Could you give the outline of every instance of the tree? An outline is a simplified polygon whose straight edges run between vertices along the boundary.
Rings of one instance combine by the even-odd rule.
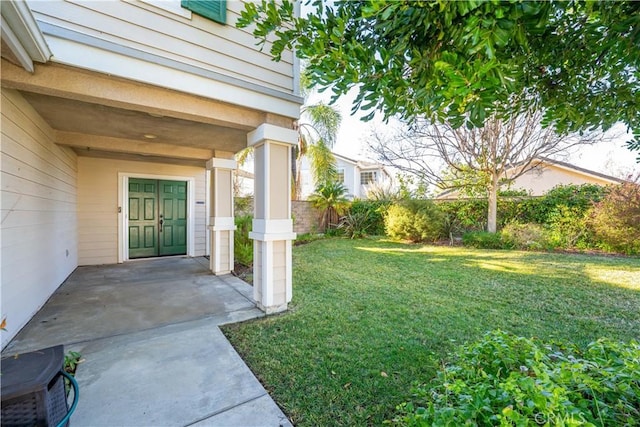
[[[332,106],[319,102],[319,103],[303,106],[301,113],[301,119],[298,126],[299,136],[299,141],[295,151],[294,190],[295,199],[300,199],[301,185],[301,165],[304,157],[308,155],[312,177],[317,185],[335,180],[337,176],[336,160],[331,150],[335,143],[336,137],[341,121],[340,112]]]
[[[560,1],[460,1],[374,0],[325,2],[320,0],[311,1],[312,10],[305,17],[296,17],[292,3],[288,0],[276,3],[270,0],[247,4],[237,25],[245,27],[254,24],[253,33],[263,43],[270,42],[270,51],[278,61],[284,49],[290,48],[307,61],[306,73],[314,84],[333,90],[334,99],[355,87],[359,88],[353,111],[360,109],[382,112],[386,118],[398,116],[407,121],[425,117],[433,121],[446,121],[456,128],[464,125],[481,128],[490,117],[507,119],[532,109],[544,111],[543,125],[552,125],[561,134],[599,128],[606,130],[617,122],[624,122],[635,136],[628,142],[630,149],[640,149],[640,1],[597,2],[580,0]],[[363,119],[371,119],[372,112]]]
[[[309,200],[315,208],[322,210],[321,228],[325,231],[332,225],[337,226],[340,215],[347,209],[349,202],[345,195],[347,190],[340,182],[330,181],[319,185],[316,189],[315,193],[310,196]]]
[[[540,159],[562,153],[574,145],[595,143],[599,138],[600,133],[566,136],[560,136],[552,127],[542,128],[540,121],[542,116],[541,112],[527,112],[507,121],[494,116],[487,119],[483,127],[455,127],[449,123],[437,124],[424,120],[417,120],[411,125],[400,130],[397,135],[389,140],[378,135],[370,142],[371,149],[377,154],[381,161],[444,189],[480,189],[488,199],[487,228],[489,232],[497,231],[497,207],[498,191],[503,183],[508,183],[534,168],[540,166]],[[443,174],[443,165],[449,169]]]

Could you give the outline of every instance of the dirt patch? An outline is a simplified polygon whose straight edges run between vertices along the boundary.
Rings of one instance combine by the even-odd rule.
[[[239,263],[234,263],[234,269],[232,274],[251,285],[253,285],[253,267],[249,267]]]

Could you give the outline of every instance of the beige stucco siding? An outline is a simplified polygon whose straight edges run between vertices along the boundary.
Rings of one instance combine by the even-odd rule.
[[[609,180],[606,180],[593,175],[589,175],[560,168],[554,165],[549,165],[542,169],[537,168],[529,171],[519,177],[512,183],[511,188],[517,190],[524,189],[534,196],[538,196],[543,195],[556,186],[561,185],[569,185],[596,184],[605,186],[613,183]]]
[[[293,57],[292,52],[285,52],[281,62],[272,62],[268,44],[262,52],[256,45],[256,40],[248,29],[239,29],[234,26],[244,6],[242,1],[227,0],[227,25],[222,25],[180,8],[180,0],[164,0],[183,13],[174,13],[153,5],[152,2],[130,1],[69,1],[29,1],[30,5],[47,38],[51,43],[55,56],[57,46],[53,39],[73,38],[82,43],[98,44],[100,49],[118,49],[126,55],[138,56],[147,54],[211,71],[290,94],[295,92]]]
[[[85,157],[78,157],[78,219],[79,241],[79,265],[109,264],[118,262],[118,210],[121,206],[118,199],[119,174],[139,176],[145,176],[150,178],[182,180],[184,178],[193,178],[195,185],[195,199],[188,202],[194,204],[194,217],[188,220],[194,222],[194,234],[195,256],[205,255],[206,235],[206,205],[204,204],[206,191],[205,184],[206,169],[187,166]]]
[[[3,88],[1,104],[2,115],[1,176],[1,301],[1,313],[7,320],[7,332],[2,332],[2,347],[6,344],[44,303],[66,278],[77,267],[77,233],[76,229],[77,177],[76,155],[69,149],[56,146],[53,141],[53,131],[32,108],[18,92]]]

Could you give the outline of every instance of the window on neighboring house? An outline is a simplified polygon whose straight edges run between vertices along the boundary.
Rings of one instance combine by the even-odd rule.
[[[373,171],[365,171],[360,174],[361,185],[365,185],[376,182],[377,172]]]
[[[337,176],[337,178],[338,182],[344,184],[345,182],[345,174],[344,169],[338,169]]]
[[[190,10],[194,13],[222,24],[226,24],[226,0],[181,0],[181,6],[186,9]]]

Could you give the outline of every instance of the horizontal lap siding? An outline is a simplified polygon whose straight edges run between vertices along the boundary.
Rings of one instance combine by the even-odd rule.
[[[234,26],[244,5],[238,1],[227,1],[227,25],[221,25],[195,14],[188,18],[165,11],[147,3],[118,1],[62,2],[45,1],[30,3],[37,20],[151,54],[201,68],[288,93],[293,93],[293,54],[286,51],[281,62],[272,62],[268,44],[262,52],[256,44],[256,40],[248,29],[238,29]]]
[[[1,272],[1,313],[7,320],[8,332],[1,335],[3,347],[26,323],[77,266],[77,170],[76,155],[69,149],[53,144],[53,131],[31,107],[18,92],[2,88],[1,201]]]
[[[175,165],[80,157],[78,161],[79,176],[78,203],[79,265],[92,265],[116,263],[118,259],[118,209],[120,205],[118,199],[118,173],[147,175],[154,180],[154,175],[169,179],[193,178],[195,182],[195,201],[205,201],[205,169]],[[195,204],[194,218],[189,219],[195,223],[195,256],[205,256],[206,230],[206,208],[204,204]]]
[[[281,305],[286,303],[286,242],[282,241],[273,241],[273,267],[274,301],[275,305]]]

